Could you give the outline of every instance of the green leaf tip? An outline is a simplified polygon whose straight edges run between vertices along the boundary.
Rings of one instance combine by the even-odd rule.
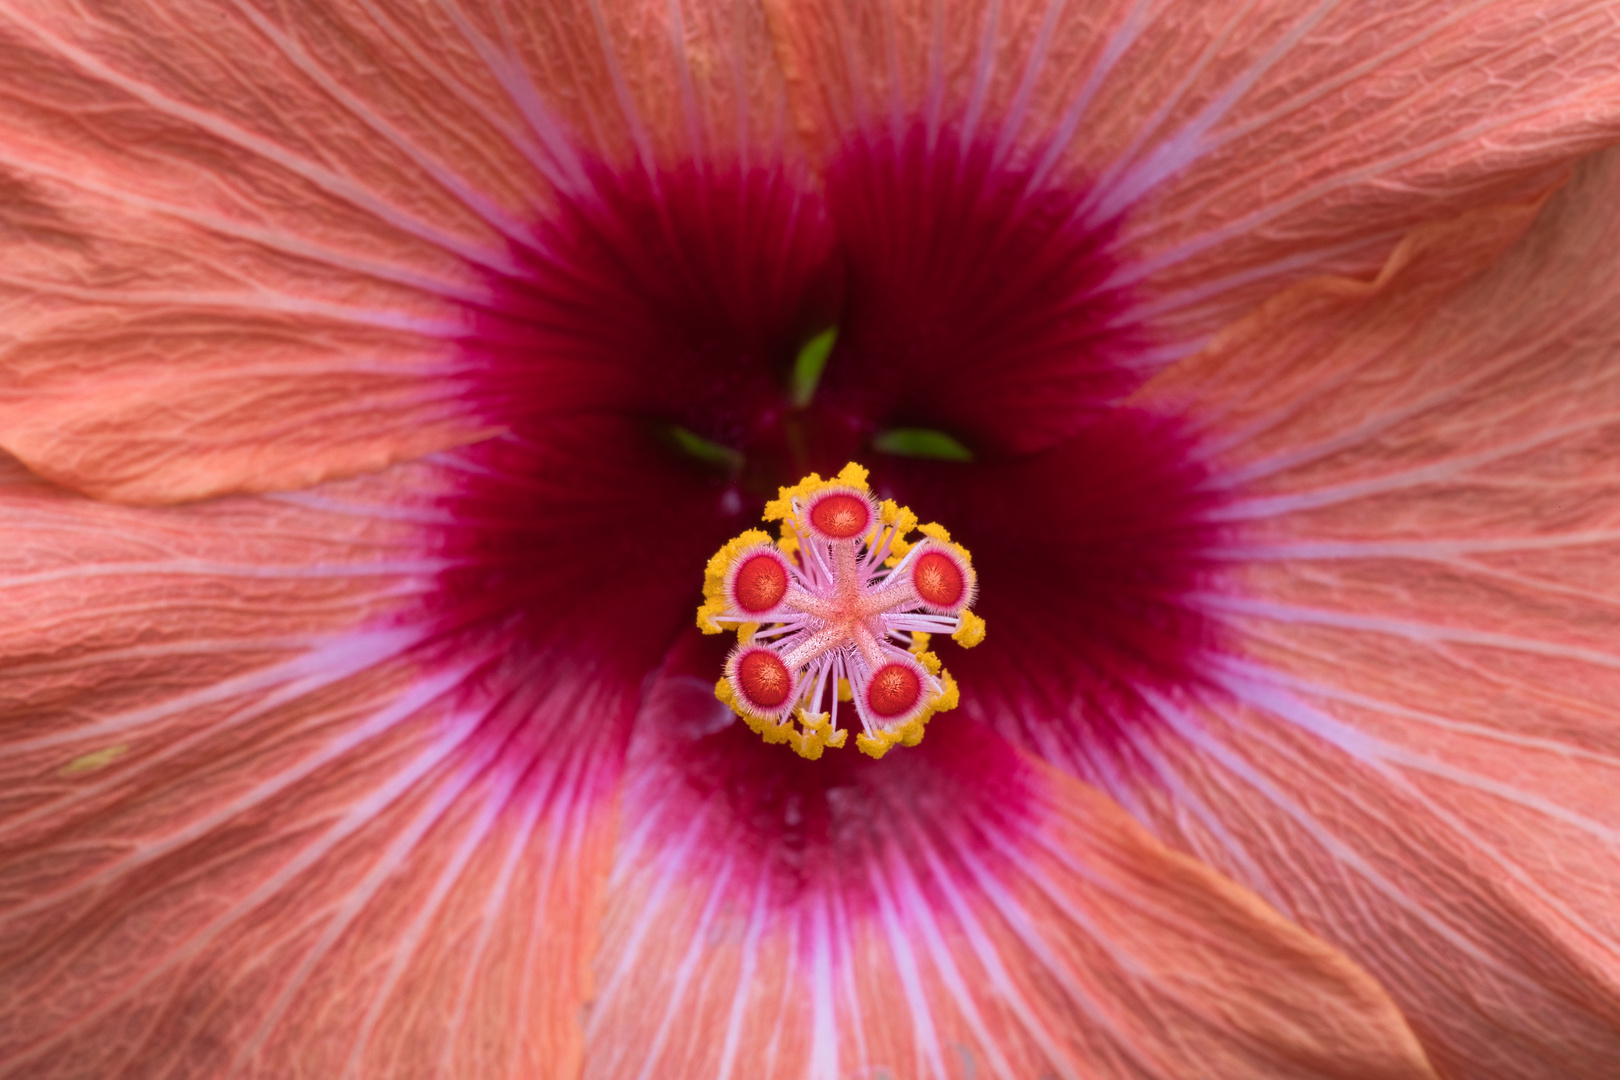
[[[961,462],[970,462],[974,460],[974,454],[955,438],[941,431],[919,428],[898,428],[881,432],[873,437],[873,447],[879,451],[899,456]]]
[[[744,456],[740,451],[705,438],[683,427],[671,425],[670,434],[681,451],[689,456],[708,464],[734,471],[741,468]]]
[[[813,337],[801,347],[795,359],[790,389],[790,402],[796,407],[805,407],[812,400],[827,363],[837,336],[837,327],[829,327]]]

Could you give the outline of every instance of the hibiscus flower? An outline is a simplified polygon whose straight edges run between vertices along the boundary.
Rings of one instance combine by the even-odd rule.
[[[1620,12],[1587,2],[1192,3],[620,2],[49,0],[0,7],[0,1077],[99,1077],[1605,1077],[1620,1058],[1620,591],[1619,160]],[[790,485],[859,461],[873,493],[940,522],[971,556],[987,635],[971,652],[938,638],[960,702],[877,759],[829,743],[814,761],[762,739],[714,696],[728,647],[694,625],[709,558]]]

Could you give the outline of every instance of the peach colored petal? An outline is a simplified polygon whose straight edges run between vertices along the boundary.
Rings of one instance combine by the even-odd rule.
[[[921,114],[934,123],[960,122],[1036,166],[1036,175],[1095,184],[1088,210],[1099,218],[1126,212],[1122,244],[1131,265],[1117,283],[1136,286],[1173,356],[1282,286],[1321,273],[1371,274],[1406,231],[1423,222],[1546,187],[1575,156],[1620,138],[1620,16],[1612,5],[1572,0],[1486,0],[1438,7],[1429,1],[1216,3],[1140,0],[1108,3],[811,0],[769,0],[797,116],[812,145],[823,147],[852,129],[884,131],[896,115]]]
[[[1461,285],[1444,272],[1448,239],[1469,244],[1491,226],[1474,218],[1414,240],[1374,286],[1328,281],[1286,293],[1141,397],[1198,402],[1231,489],[1233,588],[1200,600],[1238,633],[1243,656],[1213,664],[1209,675],[1232,699],[1200,709],[1158,703],[1173,740],[1144,736],[1142,754],[1158,775],[1138,802],[1167,839],[1223,868],[1364,964],[1396,997],[1443,1073],[1460,1077],[1565,1078],[1611,1076],[1620,1047],[1620,655],[1620,587],[1620,223],[1620,158],[1612,154],[1587,162],[1499,264]],[[1274,360],[1261,379],[1249,358],[1262,346]]]
[[[518,270],[513,252],[557,189],[586,186],[581,154],[702,153],[781,137],[784,109],[760,14],[742,7],[631,5],[472,5],[371,0],[274,4],[127,1],[90,8],[19,0],[0,5],[0,442],[42,475],[87,493],[129,501],[168,502],[228,491],[286,489],[374,468],[488,434],[470,412],[456,346],[500,273]]]
[[[384,479],[423,501],[413,505],[371,477],[294,498],[238,497],[182,508],[140,510],[96,503],[39,481],[0,461],[0,609],[13,613],[0,632],[0,1075],[35,1077],[240,1077],[575,1076],[582,1042],[577,1018],[611,839],[612,799],[600,797],[618,757],[582,739],[513,768],[525,741],[477,738],[480,705],[460,690],[471,655],[427,671],[407,658],[421,631],[377,617],[411,601],[435,571],[420,549],[420,523],[438,481],[428,469],[392,469]],[[511,702],[554,717],[564,701]]]
[[[988,742],[921,784],[890,771],[828,793],[832,851],[771,842],[777,832],[817,818],[819,807],[787,799],[769,816],[742,814],[723,783],[694,789],[671,745],[649,739],[633,752],[625,819],[587,1031],[586,1077],[740,1078],[877,1076],[1136,1077],[1433,1077],[1422,1050],[1380,988],[1357,967],[1218,874],[1163,847],[1097,791],[1025,758],[1014,765],[1021,813],[991,806],[965,823],[949,804],[982,781],[968,776],[999,755],[992,735],[979,731]],[[676,678],[650,694],[648,708],[715,738],[709,724],[697,723],[711,688]],[[927,769],[920,749],[906,768]]]

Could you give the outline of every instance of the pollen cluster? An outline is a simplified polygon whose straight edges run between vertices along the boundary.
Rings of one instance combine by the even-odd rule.
[[[867,486],[867,470],[851,462],[831,481],[813,473],[766,505],[763,519],[780,523],[779,538],[752,529],[726,543],[709,562],[697,624],[707,634],[736,630],[740,642],[729,656],[715,694],[768,742],[786,743],[805,758],[819,758],[826,747],[843,748],[849,731],[839,726],[839,703],[851,703],[862,728],[855,744],[876,759],[897,744],[917,745],[931,716],[958,704],[958,686],[928,647],[932,634],[948,634],[965,648],[982,642],[986,624],[969,610],[977,591],[970,555],[938,524],[919,525],[916,514],[891,500],[877,501]]]

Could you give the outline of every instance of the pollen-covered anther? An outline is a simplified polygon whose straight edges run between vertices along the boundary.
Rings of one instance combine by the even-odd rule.
[[[741,639],[715,692],[769,743],[784,743],[808,759],[845,745],[848,731],[839,729],[839,713],[853,708],[862,728],[855,742],[864,753],[879,758],[896,745],[917,745],[931,716],[958,704],[958,687],[927,646],[934,635],[949,635],[965,646],[983,637],[983,622],[966,609],[977,591],[969,554],[938,524],[918,525],[915,513],[890,501],[874,502],[864,469],[852,462],[831,481],[812,474],[766,505],[765,520],[783,523],[779,542],[754,529],[726,544],[709,562],[698,623],[708,633],[734,628]],[[913,544],[906,535],[919,527],[925,538]]]

